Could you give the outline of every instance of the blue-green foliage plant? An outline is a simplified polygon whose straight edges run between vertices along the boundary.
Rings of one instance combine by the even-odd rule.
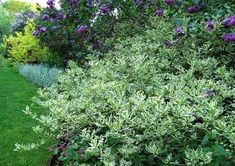
[[[57,78],[61,70],[54,67],[52,68],[50,68],[42,64],[37,65],[25,64],[23,65],[18,66],[18,70],[20,75],[21,75],[27,79],[38,85],[42,87],[47,87],[51,85],[52,84],[57,81]]]
[[[58,145],[52,148],[64,165],[121,165],[125,166],[134,165],[187,165],[191,166],[200,165],[233,165],[235,160],[235,114],[234,110],[235,90],[234,69],[228,69],[225,64],[220,63],[215,57],[207,56],[202,51],[206,51],[207,47],[198,45],[192,42],[192,47],[183,47],[179,48],[173,44],[169,47],[162,44],[166,38],[172,38],[175,34],[171,32],[174,26],[163,19],[151,18],[153,23],[146,33],[119,41],[114,48],[101,59],[97,57],[90,56],[85,68],[78,67],[74,62],[69,62],[69,69],[58,78],[58,82],[47,88],[39,90],[39,96],[34,99],[36,103],[48,109],[48,115],[38,117],[27,107],[24,112],[43,123],[37,130],[41,135],[44,127],[46,136],[52,135],[58,139]],[[17,149],[27,148],[27,146],[17,144]]]

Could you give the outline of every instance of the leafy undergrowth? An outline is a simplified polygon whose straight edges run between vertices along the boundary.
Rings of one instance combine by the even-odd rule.
[[[30,165],[37,166],[41,165],[45,165],[51,156],[47,149],[47,145],[42,146],[37,150],[33,151],[15,152],[14,150],[16,142],[23,142],[21,143],[30,142],[35,142],[40,140],[39,136],[35,134],[32,130],[32,126],[36,126],[37,122],[26,116],[22,111],[25,106],[31,103],[31,99],[36,93],[37,87],[25,80],[17,74],[15,68],[4,67],[0,67],[0,119],[0,128],[1,132],[0,137],[0,147],[1,151],[0,156],[0,165],[20,166],[21,165],[25,166]],[[39,113],[43,110],[38,107],[34,106],[36,112]]]
[[[139,34],[133,37],[120,40],[112,50],[105,54],[103,60],[98,57],[90,56],[86,68],[78,67],[75,62],[69,62],[69,68],[58,78],[58,82],[49,87],[39,91],[39,97],[33,100],[47,109],[49,114],[39,118],[48,136],[48,129],[58,140],[59,146],[54,147],[54,152],[59,155],[59,160],[66,166],[75,165],[102,165],[140,166],[169,165],[206,166],[235,165],[235,111],[234,69],[230,68],[227,61],[212,56],[208,49],[208,45],[202,44],[183,38],[176,44],[166,46],[162,44],[166,38],[174,38],[171,33],[172,25],[163,19],[156,19],[152,25],[153,29],[147,29],[145,34]],[[33,109],[26,109],[25,113],[32,116]],[[22,144],[22,149],[26,148]]]

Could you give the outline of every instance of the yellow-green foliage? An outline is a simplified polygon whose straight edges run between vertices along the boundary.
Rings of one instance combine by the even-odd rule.
[[[36,11],[36,5],[33,3],[23,2],[25,1],[19,0],[9,0],[5,2],[4,5],[4,6],[9,12],[14,13],[27,11],[31,10]]]
[[[39,39],[35,38],[32,34],[35,28],[33,24],[32,23],[28,23],[26,27],[24,28],[24,32],[16,32],[16,34],[15,35],[11,35],[7,38],[4,39],[4,45],[6,48],[8,55],[14,59],[19,62],[32,62],[45,61],[51,56],[47,47],[40,46]]]

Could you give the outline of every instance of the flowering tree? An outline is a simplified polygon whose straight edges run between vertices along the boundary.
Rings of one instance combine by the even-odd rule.
[[[121,29],[121,31],[127,31],[126,35],[130,34],[131,31],[144,29],[145,25],[149,26],[149,16],[165,17],[167,21],[172,19],[176,27],[176,38],[166,40],[165,45],[169,46],[180,39],[182,36],[190,34],[197,34],[202,30],[197,28],[199,23],[204,22],[205,26],[205,30],[209,32],[215,29],[215,21],[222,21],[225,17],[230,16],[220,24],[228,29],[224,30],[224,42],[234,42],[234,35],[231,27],[234,27],[234,9],[235,9],[233,1],[228,1],[224,0],[222,4],[221,1],[201,0],[186,1],[178,0],[165,0],[161,1],[149,0],[129,0],[125,1],[115,0],[110,1],[90,0],[60,0],[60,9],[56,9],[54,0],[47,0],[48,7],[41,10],[41,15],[40,19],[36,20],[37,30],[32,34],[35,36],[40,36],[41,41],[45,43],[54,51],[66,58],[82,58],[89,52],[95,53],[97,49],[104,48],[104,43],[107,39],[120,37],[121,32],[117,27],[122,24],[126,24],[130,27],[128,28]],[[225,9],[221,10],[225,5]],[[182,32],[184,28],[186,32]]]

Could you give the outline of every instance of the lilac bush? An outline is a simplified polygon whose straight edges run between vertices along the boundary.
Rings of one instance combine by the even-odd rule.
[[[11,29],[13,32],[18,31],[22,31],[28,22],[29,21],[38,17],[40,16],[36,13],[32,11],[28,12],[18,13],[15,14],[15,20],[11,25]]]
[[[216,0],[212,2],[205,0],[196,1],[172,0],[152,1],[154,0],[133,0],[121,1],[117,0],[113,1],[79,0],[60,0],[59,3],[61,7],[57,10],[54,0],[47,0],[48,7],[41,10],[41,18],[35,20],[37,27],[34,35],[40,38],[42,42],[48,46],[54,52],[61,55],[62,58],[69,59],[75,59],[78,61],[84,61],[86,54],[91,53],[96,55],[97,50],[102,51],[112,48],[112,44],[105,41],[113,41],[118,38],[131,35],[135,33],[143,33],[146,26],[150,26],[149,16],[165,17],[166,21],[170,21],[175,24],[175,28],[179,27],[183,27],[184,31],[181,33],[179,28],[174,39],[165,39],[175,43],[182,39],[183,35],[185,38],[203,33],[200,24],[204,22],[204,29],[208,32],[213,30],[213,33],[220,35],[220,40],[223,41],[221,37],[227,33],[232,33],[232,29],[235,24],[235,19],[234,14],[235,4],[230,1],[225,1],[224,4],[228,6],[225,10],[220,10],[223,4]],[[221,22],[222,28],[221,26],[215,27],[215,19]],[[41,26],[46,28],[40,30]],[[228,29],[223,29],[224,27]],[[219,31],[218,33],[214,31]]]

